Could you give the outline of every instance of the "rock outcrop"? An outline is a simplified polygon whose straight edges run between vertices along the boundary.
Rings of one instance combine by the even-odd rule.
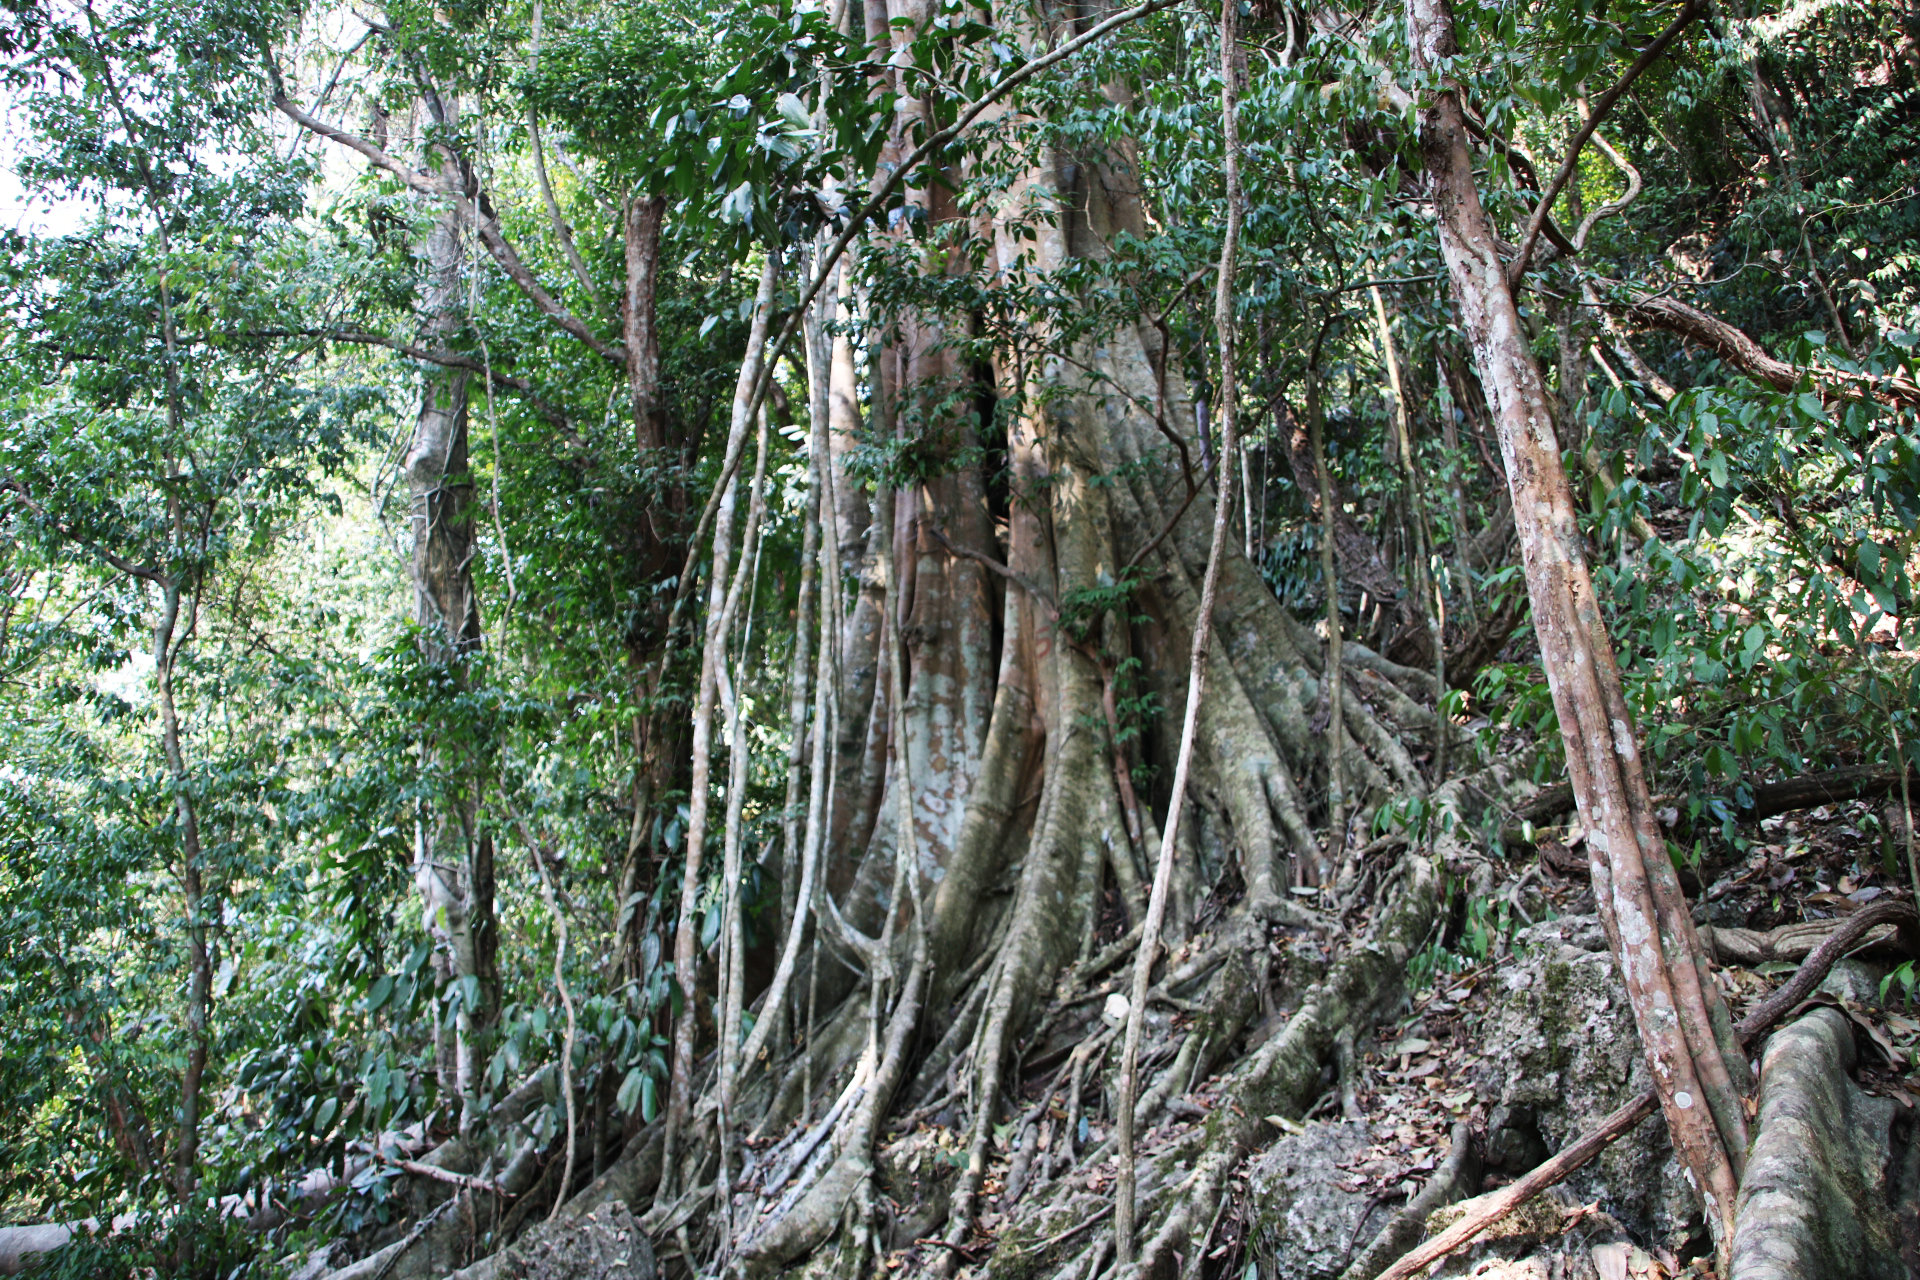
[[[1364,1159],[1373,1137],[1370,1125],[1362,1120],[1307,1124],[1303,1132],[1282,1137],[1252,1162],[1248,1179],[1249,1200],[1259,1208],[1249,1234],[1249,1247],[1261,1263],[1261,1273],[1311,1280],[1330,1280],[1341,1275],[1353,1257],[1389,1217],[1393,1209],[1353,1186],[1349,1169]]]
[[[1478,1035],[1500,1051],[1489,1056],[1477,1085],[1480,1097],[1490,1105],[1489,1161],[1516,1175],[1596,1126],[1607,1116],[1648,1086],[1647,1067],[1627,997],[1596,916],[1572,916],[1533,925],[1515,934],[1513,959],[1496,974],[1493,1005]],[[1567,1188],[1580,1203],[1595,1204],[1641,1239],[1679,1251],[1698,1226],[1693,1196],[1661,1125],[1646,1122],[1568,1180]]]

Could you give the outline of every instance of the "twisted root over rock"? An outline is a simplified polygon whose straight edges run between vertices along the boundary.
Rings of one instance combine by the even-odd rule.
[[[1221,1210],[1230,1175],[1277,1132],[1267,1116],[1299,1117],[1323,1091],[1322,1070],[1344,1028],[1369,1028],[1402,998],[1407,964],[1437,923],[1443,896],[1434,862],[1424,854],[1408,853],[1399,861],[1370,930],[1304,996],[1298,1009],[1220,1082],[1219,1099],[1204,1123],[1157,1149],[1150,1146],[1138,1172],[1141,1200],[1154,1208],[1145,1218],[1146,1238],[1135,1271],[1140,1276],[1166,1275],[1203,1251]],[[1086,1179],[1065,1182],[1050,1203],[1000,1239],[987,1272],[994,1277],[1081,1276],[1095,1271],[1113,1248],[1111,1227],[1104,1224],[1069,1234],[1064,1229],[1089,1221],[1106,1204],[1100,1194],[1086,1191]]]

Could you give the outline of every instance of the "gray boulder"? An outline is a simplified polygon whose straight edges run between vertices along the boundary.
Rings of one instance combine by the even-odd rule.
[[[1345,1190],[1361,1182],[1349,1170],[1365,1158],[1372,1137],[1370,1126],[1361,1120],[1307,1124],[1304,1132],[1280,1138],[1258,1157],[1248,1172],[1249,1201],[1257,1210],[1249,1235],[1249,1248],[1261,1264],[1261,1274],[1313,1280],[1328,1280],[1340,1276],[1355,1253],[1365,1246],[1391,1212],[1363,1189]]]
[[[1543,1154],[1558,1151],[1649,1086],[1647,1069],[1628,1001],[1597,917],[1587,915],[1542,922],[1516,933],[1513,955],[1496,974],[1491,1010],[1479,1035],[1482,1043],[1500,1048],[1489,1056],[1476,1083],[1481,1097],[1492,1105],[1488,1154],[1512,1173],[1522,1172]],[[1675,1248],[1693,1231],[1697,1216],[1692,1193],[1660,1123],[1645,1122],[1568,1180],[1568,1188],[1581,1203],[1594,1203],[1641,1239]]]
[[[657,1268],[651,1248],[626,1204],[613,1200],[582,1217],[534,1228],[504,1255],[497,1273],[499,1280],[656,1280]]]

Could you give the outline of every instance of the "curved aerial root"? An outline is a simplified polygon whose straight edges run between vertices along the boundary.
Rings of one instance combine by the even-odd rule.
[[[832,1161],[796,1203],[782,1205],[740,1249],[729,1271],[750,1277],[774,1274],[824,1242],[841,1222],[850,1200],[866,1205],[871,1199],[874,1142],[904,1075],[917,1027],[930,970],[922,934],[905,982],[887,1022],[883,1053],[856,1087],[856,1096],[849,1099],[848,1115],[832,1141],[839,1149]]]

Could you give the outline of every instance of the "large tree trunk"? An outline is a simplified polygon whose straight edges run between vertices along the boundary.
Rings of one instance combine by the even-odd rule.
[[[881,1159],[903,1114],[937,1123],[964,1154],[945,1221],[926,1226],[964,1250],[982,1212],[1009,1213],[1024,1195],[1050,1210],[1085,1205],[1085,1180],[1061,1175],[1111,1162],[1113,1036],[1101,1028],[1098,985],[1132,954],[1145,906],[1145,864],[1160,843],[1210,542],[1206,502],[1189,502],[1186,470],[1160,423],[1192,424],[1192,398],[1168,368],[1161,330],[1148,315],[1037,361],[1031,341],[978,369],[960,358],[973,317],[924,308],[877,315],[847,270],[834,305],[867,339],[838,330],[811,353],[829,431],[815,434],[823,696],[816,698],[802,865],[817,850],[818,909],[799,901],[775,972],[808,979],[807,1011],[781,1036],[764,1004],[743,1053],[712,1051],[742,1028],[724,1011],[716,1027],[692,1016],[715,1001],[693,928],[711,806],[744,776],[744,752],[717,768],[711,724],[746,558],[733,556],[738,496],[719,512],[695,707],[685,886],[674,956],[682,995],[666,1120],[629,1145],[621,1194],[655,1197],[642,1227],[680,1246],[688,1268],[771,1276],[809,1258],[852,1275],[879,1249]],[[1145,1133],[1184,1091],[1215,1074],[1260,1011],[1273,930],[1326,931],[1287,894],[1297,865],[1319,866],[1328,762],[1320,714],[1336,715],[1347,744],[1342,792],[1357,811],[1427,789],[1408,744],[1435,732],[1430,679],[1349,644],[1330,655],[1355,672],[1329,707],[1327,647],[1281,608],[1234,538],[1222,550],[1212,636],[1198,650],[1208,695],[1196,709],[1190,805],[1173,830],[1166,959],[1151,969],[1154,1002],[1170,991],[1218,1011],[1187,1029],[1151,1011],[1134,1115]],[[1317,988],[1288,992],[1298,1008],[1225,1083],[1240,1118],[1138,1161],[1143,1267],[1209,1228],[1233,1170],[1261,1141],[1265,1115],[1304,1112],[1341,1030],[1367,1026],[1397,998],[1406,963],[1441,905],[1435,859],[1409,854],[1368,934]],[[987,273],[1016,295],[1148,226],[1124,145],[1104,160],[1044,148],[989,215],[967,216]],[[996,1136],[1011,1113],[1020,1149],[1032,1156],[1034,1061],[1061,1062],[1045,1094],[1091,1124],[1006,1182]],[[930,17],[917,0],[873,0],[864,13],[868,43],[893,48]],[[965,171],[946,170],[947,184],[909,193],[925,225],[952,230]],[[850,468],[857,430],[904,461],[874,485]],[[1105,17],[1096,13],[1004,35],[1032,48],[1061,40]],[[1158,700],[1134,741],[1119,734],[1117,680],[1135,706]],[[1080,1269],[1115,1240],[1103,1225],[1057,1260]],[[732,433],[743,441],[757,356],[750,351]],[[899,162],[916,106],[904,91],[900,130],[882,163]],[[1192,1160],[1205,1174],[1175,1195],[1168,1160]],[[958,255],[928,263],[934,273],[974,266]],[[1159,770],[1138,794],[1130,772],[1142,764]]]
[[[739,1125],[784,1141],[733,1180],[728,1214],[692,1214],[682,1193],[712,1198],[720,1148],[697,1122],[682,1129],[677,1182],[657,1203],[649,1225],[685,1222],[700,1256],[729,1255],[750,1274],[772,1274],[837,1238],[847,1265],[873,1251],[875,1143],[887,1115],[951,1098],[968,1153],[946,1230],[958,1245],[996,1193],[986,1179],[996,1130],[1022,1081],[1009,1071],[1072,965],[1127,937],[1115,922],[1140,919],[1143,875],[1167,796],[1134,797],[1121,762],[1138,758],[1110,737],[1113,675],[1125,658],[1140,659],[1139,692],[1158,695],[1164,727],[1179,724],[1208,538],[1207,519],[1186,514],[1183,469],[1154,421],[1160,332],[1147,318],[1036,368],[1006,353],[992,371],[1000,412],[984,420],[953,408],[982,398],[954,356],[966,315],[861,316],[879,338],[867,348],[874,436],[909,445],[919,471],[879,487],[870,524],[850,500],[859,482],[846,468],[854,352],[836,340],[829,362],[831,440],[822,515],[853,563],[862,533],[872,531],[834,657],[840,718],[826,827],[825,917],[810,938],[822,1013],[811,1041],[770,1045],[770,1063],[742,1060],[728,1096]],[[1247,886],[1229,932],[1243,945],[1275,923],[1308,924],[1284,893],[1296,859],[1317,866],[1326,756],[1312,719],[1321,704],[1322,644],[1282,610],[1235,544],[1222,563],[1216,634],[1205,650],[1208,695],[1198,714],[1193,814],[1178,825],[1169,944],[1190,938],[1203,890],[1226,874]],[[1146,229],[1135,185],[1121,169],[1049,152],[1008,196],[988,256],[1009,286],[1105,253],[1114,234]],[[1365,801],[1424,786],[1403,739],[1433,731],[1432,714],[1396,686],[1424,693],[1427,679],[1372,658],[1389,722],[1346,689],[1337,712],[1350,742],[1348,793]],[[890,40],[925,16],[900,3],[868,9],[869,40]],[[1142,1113],[1151,1117],[1180,1089],[1160,1058],[1143,1075]],[[1181,1070],[1209,1066],[1245,1022],[1197,1035]],[[959,216],[950,193],[940,186],[911,195],[935,226]],[[1168,774],[1177,735],[1155,726],[1144,755]],[[1011,494],[994,498],[981,449],[1005,456]],[[1342,997],[1340,1017],[1362,1017],[1386,982]],[[1184,388],[1169,386],[1170,422],[1192,421]],[[1241,1019],[1252,1016],[1251,987],[1230,985]],[[1301,1043],[1316,1072],[1323,1045],[1318,1031]],[[1051,209],[1058,217],[1015,227],[1028,207]],[[1157,1207],[1142,1226],[1150,1238],[1165,1228]],[[1082,1055],[1096,1081],[1107,1067]],[[1143,1163],[1143,1193],[1159,1177]]]
[[[1657,821],[1609,636],[1594,591],[1545,387],[1533,361],[1490,224],[1476,188],[1463,113],[1455,89],[1444,85],[1423,110],[1421,136],[1439,213],[1440,239],[1454,298],[1479,374],[1495,411],[1536,629],[1563,737],[1571,782],[1588,835],[1595,895],[1627,987],[1676,1149],[1692,1173],[1717,1241],[1728,1242],[1740,1167],[1747,1143],[1742,1100],[1746,1070],[1692,924]],[[1457,52],[1447,0],[1408,0],[1409,29],[1416,67],[1432,68]]]

